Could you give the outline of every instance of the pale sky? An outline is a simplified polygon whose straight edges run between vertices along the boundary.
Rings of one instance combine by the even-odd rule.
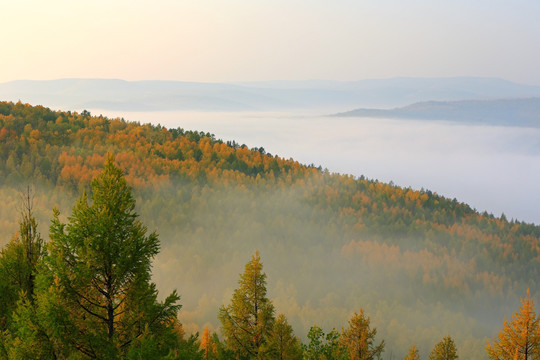
[[[0,82],[21,79],[38,80],[64,78],[118,78],[128,80],[172,80],[218,82],[227,81],[323,79],[353,81],[367,78],[476,76],[501,78],[522,83],[540,85],[540,0],[457,0],[447,1],[411,0],[155,0],[0,0],[1,22]]]

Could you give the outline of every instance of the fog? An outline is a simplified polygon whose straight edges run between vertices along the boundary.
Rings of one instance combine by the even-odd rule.
[[[540,223],[540,164],[540,129],[455,124],[441,121],[325,117],[314,113],[298,112],[290,113],[252,112],[117,112],[92,110],[93,115],[102,114],[111,117],[119,116],[132,121],[149,122],[166,126],[209,132],[224,140],[232,140],[250,147],[263,147],[269,153],[297,160],[302,163],[319,165],[333,172],[352,174],[417,189],[424,188],[468,204],[480,211],[484,211],[499,216],[504,213],[508,219],[514,218],[522,221]],[[329,109],[327,113],[332,113],[336,109]]]
[[[528,286],[537,299],[539,291],[533,275],[516,279],[504,272],[504,264],[491,273],[476,264],[476,252],[455,253],[430,235],[431,249],[418,239],[403,237],[381,239],[357,232],[334,217],[332,211],[324,211],[309,202],[310,187],[301,181],[285,186],[231,184],[221,187],[178,179],[157,187],[151,192],[135,192],[138,213],[148,229],[159,233],[162,246],[151,273],[162,297],[176,288],[181,296],[179,318],[188,333],[201,332],[204,327],[219,331],[218,308],[229,303],[240,273],[255,251],[259,249],[267,278],[268,297],[272,300],[277,314],[284,313],[298,336],[304,341],[310,327],[316,324],[326,332],[346,326],[351,314],[363,307],[377,329],[378,339],[387,343],[384,359],[402,358],[413,343],[425,359],[437,341],[450,334],[455,340],[462,358],[485,359],[485,339],[495,336],[505,316],[511,316]],[[129,120],[215,133],[216,137],[255,147],[264,147],[267,152],[339,172],[376,179],[418,189],[423,188],[466,202],[480,210],[540,223],[537,197],[540,129],[470,126],[439,122],[325,117],[312,113],[240,113],[162,112],[114,113],[90,109],[94,115],[119,116]],[[57,206],[66,222],[75,199],[60,188],[36,187],[37,216],[43,236],[47,238],[52,206]],[[0,212],[4,227],[11,234],[16,231],[16,221],[7,208]],[[0,192],[11,208],[16,205],[21,190],[13,187]]]

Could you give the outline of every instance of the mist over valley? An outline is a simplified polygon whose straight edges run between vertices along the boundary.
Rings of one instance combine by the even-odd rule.
[[[503,318],[514,311],[527,288],[536,296],[538,226],[521,221],[536,222],[534,213],[526,210],[535,194],[538,128],[465,125],[446,122],[323,117],[304,112],[284,113],[149,112],[116,114],[93,109],[80,113],[55,111],[23,104],[2,103],[2,198],[3,240],[17,232],[17,220],[13,215],[24,183],[30,179],[35,188],[35,213],[42,234],[47,234],[53,206],[59,208],[61,219],[69,220],[72,204],[100,171],[107,152],[111,150],[134,190],[137,212],[150,230],[158,230],[162,249],[153,264],[152,277],[162,295],[178,288],[181,298],[180,320],[186,333],[200,333],[206,328],[219,333],[218,309],[229,302],[244,264],[258,249],[267,275],[268,295],[279,313],[284,313],[298,336],[305,342],[311,326],[318,325],[326,332],[344,327],[353,312],[363,307],[377,330],[377,339],[387,342],[384,358],[402,358],[414,342],[423,357],[427,357],[434,344],[451,333],[462,357],[478,359],[485,358],[485,340],[493,337]],[[519,200],[514,213],[502,193]],[[515,174],[527,172],[519,181]]]
[[[116,1],[2,0],[2,63],[0,67],[0,360],[55,359],[191,360],[540,360],[540,87],[540,1],[290,1]]]
[[[217,138],[234,141],[252,147],[262,147],[269,153],[339,173],[365,177],[419,190],[423,188],[468,204],[481,212],[486,211],[499,217],[503,212],[507,217],[540,224],[540,210],[536,205],[540,200],[538,185],[540,178],[540,143],[540,129],[535,128],[468,124],[462,122],[380,118],[359,117],[346,118],[321,116],[318,111],[302,110],[291,112],[126,112],[90,109],[93,114],[102,114],[112,117],[122,117],[128,120],[162,125],[169,128],[180,127],[190,130],[198,130],[215,134]]]

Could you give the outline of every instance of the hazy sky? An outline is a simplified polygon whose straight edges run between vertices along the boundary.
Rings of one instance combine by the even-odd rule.
[[[200,81],[294,80],[314,79],[354,80],[403,76],[439,77],[458,76],[500,77],[517,82],[540,85],[540,1],[534,0],[457,0],[451,1],[405,0],[227,0],[91,0],[2,0],[0,7],[3,15],[0,24],[2,55],[0,59],[0,82],[18,79],[51,79],[71,77],[121,78],[128,80],[150,79]]]

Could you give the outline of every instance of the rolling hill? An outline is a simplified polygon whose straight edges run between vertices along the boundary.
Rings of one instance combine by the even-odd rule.
[[[441,120],[474,124],[505,126],[540,127],[540,98],[525,98],[520,99],[478,100],[446,101],[435,101],[419,102],[408,106],[391,109],[358,109],[333,115],[343,117],[361,117],[384,118],[412,119],[423,120]]]
[[[160,235],[162,249],[154,264],[153,276],[162,294],[178,288],[183,306],[179,316],[187,331],[200,331],[204,325],[216,330],[218,308],[229,299],[241,269],[254,251],[259,249],[268,278],[268,294],[279,312],[284,312],[298,335],[304,339],[308,329],[315,323],[327,331],[344,326],[351,313],[363,307],[378,330],[378,339],[385,339],[387,355],[402,358],[413,343],[425,358],[433,345],[444,336],[452,333],[462,358],[485,358],[485,339],[494,336],[504,317],[510,315],[527,289],[538,299],[540,268],[540,226],[477,212],[467,205],[426,190],[419,191],[343,174],[337,174],[266,153],[263,148],[249,148],[232,141],[217,139],[211,134],[93,116],[87,112],[54,111],[44,107],[2,101],[0,110],[0,240],[5,244],[17,230],[17,208],[23,187],[29,183],[35,187],[35,212],[45,239],[54,206],[65,218],[75,200],[101,170],[107,153],[112,153],[133,188],[141,220],[152,230],[156,229]]]

